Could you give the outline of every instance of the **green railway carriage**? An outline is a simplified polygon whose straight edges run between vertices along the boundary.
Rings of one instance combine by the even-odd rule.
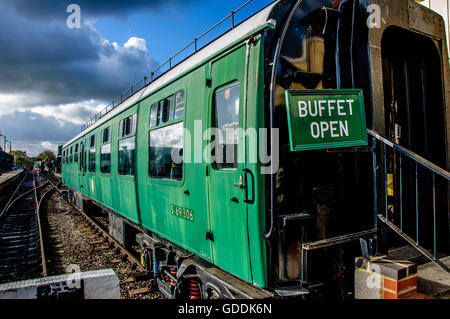
[[[142,261],[157,277],[159,288],[167,297],[188,296],[192,298],[297,296],[316,291],[318,281],[334,286],[336,266],[350,265],[361,252],[354,244],[354,239],[367,238],[376,254],[376,203],[382,200],[374,194],[373,159],[364,130],[362,143],[352,145],[347,139],[336,148],[294,150],[292,134],[307,134],[310,127],[296,132],[294,124],[288,124],[289,103],[286,98],[293,92],[322,96],[337,93],[336,89],[359,89],[361,126],[388,132],[384,102],[379,100],[383,85],[379,60],[388,61],[378,50],[382,31],[395,35],[400,29],[412,36],[418,36],[417,28],[423,27],[420,34],[426,44],[434,46],[432,38],[446,42],[443,30],[431,30],[417,22],[413,29],[408,19],[383,12],[386,26],[374,29],[367,28],[368,6],[382,1],[360,1],[305,0],[274,2],[149,83],[93,123],[63,147],[62,182],[69,187],[69,197],[83,210],[99,209],[109,214],[110,233],[125,245],[136,238],[142,249]],[[440,74],[424,82],[429,94],[440,93],[442,98],[433,100],[437,107],[426,112],[437,125],[427,138],[444,135],[446,125],[443,121],[447,96],[443,95],[447,75],[438,68]],[[427,155],[446,168],[447,147],[441,137],[438,145],[427,149]],[[346,134],[346,124],[320,124],[312,135]],[[247,133],[213,137],[204,131],[214,129],[239,128]],[[385,6],[412,7],[424,14],[439,18],[411,1],[403,0]],[[430,73],[436,71],[436,65],[447,67],[446,52],[441,51],[430,66]],[[328,243],[328,250],[310,254],[307,261],[305,251],[320,241]],[[431,59],[424,50],[416,54],[418,58]],[[424,18],[410,10],[410,17]],[[215,145],[214,152],[205,152],[211,145]],[[329,239],[345,236],[341,242]],[[396,44],[392,41],[387,44],[391,50]],[[350,93],[340,90],[344,99]],[[219,153],[227,160],[220,162]]]

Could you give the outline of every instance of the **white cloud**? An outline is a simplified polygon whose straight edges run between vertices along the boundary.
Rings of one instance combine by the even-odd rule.
[[[3,93],[0,92],[0,116],[2,115],[11,114],[17,111],[23,111],[27,109],[31,106],[39,104],[43,102],[42,97],[36,94],[17,93],[13,94]]]
[[[86,122],[97,113],[104,109],[106,105],[97,101],[93,100],[89,100],[80,102],[58,105],[52,105],[38,106],[31,108],[31,112],[42,115],[48,117],[54,117],[55,119],[62,120],[70,122],[77,124],[83,124]]]
[[[135,48],[139,50],[143,51],[147,53],[146,40],[141,38],[133,37],[132,37],[124,44],[124,48]]]
[[[59,145],[49,142],[51,141],[44,141],[39,144],[45,149],[47,149],[56,153],[55,149],[56,151],[58,146]]]
[[[50,150],[56,154],[57,152],[57,148],[58,144],[53,143],[49,141],[24,140],[23,140],[16,140],[12,145],[12,149],[15,150],[21,150],[26,152],[28,156],[33,157],[37,156],[41,153],[46,150]]]
[[[47,104],[44,99],[36,96],[33,98],[25,94],[0,94],[0,116],[12,115],[18,112],[24,112],[28,111],[35,114],[39,114],[48,117],[53,117],[58,120],[62,120],[78,124],[82,124],[88,121],[90,117],[91,117],[105,108],[106,104],[92,99],[78,102],[63,104]],[[29,117],[33,120],[36,117]]]
[[[130,37],[124,44],[112,43],[101,35],[95,27],[95,17],[87,17],[81,29],[72,30],[66,27],[65,21],[49,20],[39,15],[33,15],[33,19],[29,19],[27,15],[22,15],[20,10],[27,10],[29,2],[23,2],[24,7],[15,1],[0,2],[0,29],[9,30],[0,34],[0,46],[9,50],[0,50],[0,129],[12,142],[13,148],[26,151],[33,156],[48,148],[55,152],[56,145],[64,143],[80,131],[80,126],[101,110],[122,92],[142,77],[149,74],[156,62],[149,57],[146,40],[136,37]],[[47,5],[52,8],[56,5],[50,0]],[[41,3],[36,5],[36,9],[40,9]]]

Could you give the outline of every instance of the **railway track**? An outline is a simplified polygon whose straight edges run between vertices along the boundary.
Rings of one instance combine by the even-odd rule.
[[[50,174],[43,174],[39,176],[33,173],[26,173],[9,193],[5,207],[0,213],[0,284],[47,276],[47,262],[49,276],[60,274],[66,268],[65,261],[72,258],[64,257],[64,253],[74,254],[70,244],[62,240],[65,236],[54,223],[61,218],[55,216],[55,207],[61,207],[55,198],[65,198],[65,189],[61,185],[61,180]],[[72,214],[77,217],[70,222],[85,235],[84,239],[92,249],[91,253],[82,260],[92,260],[92,269],[99,267],[114,268],[120,279],[121,298],[161,298],[161,294],[153,289],[152,280],[133,253],[125,248],[109,235],[107,228],[96,219],[88,215],[66,200],[65,203],[72,208]],[[91,269],[90,261],[86,263],[80,261],[80,265],[87,270]],[[52,226],[48,223],[50,215]],[[78,254],[82,256],[86,249]]]
[[[44,193],[42,190],[48,186],[48,182],[43,183],[38,179],[34,173],[27,173],[23,177],[0,214],[0,283],[22,280],[44,276],[46,276],[46,265],[44,253],[41,226],[39,212],[40,205],[45,196],[51,192],[52,187]]]
[[[104,239],[104,244],[106,244],[118,254],[120,254],[123,261],[127,261],[131,264],[133,268],[144,273],[146,270],[136,258],[131,252],[126,249],[109,234],[104,225],[81,210],[75,205],[69,202],[72,208],[74,208],[78,214],[82,217],[92,230],[96,234]],[[47,180],[58,192],[58,193],[62,194],[62,189],[59,188],[61,181],[57,178],[52,175],[43,175]]]
[[[128,299],[159,299],[163,297],[155,287],[153,277],[149,275],[136,257],[136,252],[125,248],[108,234],[108,225],[98,216],[93,216],[86,214],[68,200],[65,195],[66,190],[64,186],[59,186],[61,181],[53,176],[46,175],[50,183],[58,193],[53,195],[44,205],[42,211],[42,219],[47,222],[44,227],[47,256],[49,262],[49,275],[59,274],[66,271],[68,266],[76,265],[82,271],[111,268],[115,271],[120,281],[121,298]]]

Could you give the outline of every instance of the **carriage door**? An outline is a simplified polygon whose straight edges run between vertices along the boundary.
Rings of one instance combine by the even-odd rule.
[[[219,267],[236,275],[245,280],[251,282],[250,258],[248,244],[247,217],[247,205],[244,201],[243,175],[244,165],[238,158],[245,158],[245,147],[235,130],[243,127],[244,116],[243,111],[244,91],[245,47],[243,47],[212,63],[210,77],[211,82],[209,116],[211,132],[216,131],[216,134],[211,133],[209,143],[212,150],[205,155],[210,157],[207,167],[209,194],[209,202],[211,233],[207,235],[212,242],[214,263]]]

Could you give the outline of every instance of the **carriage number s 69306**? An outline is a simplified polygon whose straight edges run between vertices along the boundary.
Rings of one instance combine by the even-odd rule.
[[[179,207],[175,205],[171,204],[169,209],[171,214],[179,217],[193,222],[194,221],[194,217],[193,210],[186,208]]]

